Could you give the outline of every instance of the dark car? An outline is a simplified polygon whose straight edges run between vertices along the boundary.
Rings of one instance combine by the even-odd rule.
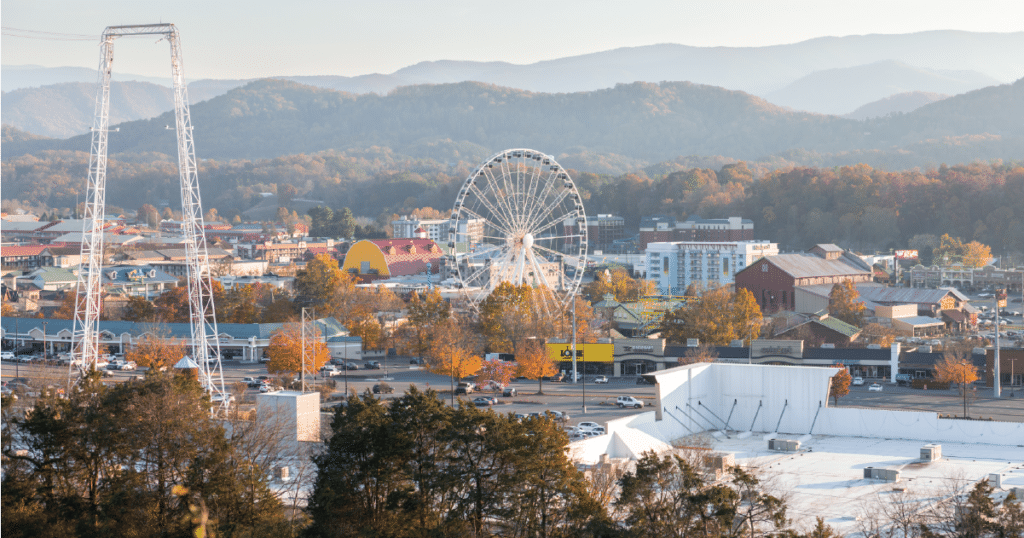
[[[654,384],[652,380],[644,376],[638,376],[637,379],[636,384],[639,385],[652,385]]]
[[[473,400],[474,405],[478,407],[486,407],[497,404],[496,399],[490,397],[478,397]]]
[[[391,394],[395,392],[395,389],[390,385],[386,383],[380,383],[382,384],[377,384],[373,386],[372,390],[374,394]]]
[[[413,365],[421,365],[425,364],[425,360],[423,358],[419,357],[414,357],[410,359],[410,364]]]
[[[517,389],[514,387],[505,387],[502,393],[503,397],[516,397],[517,395]]]
[[[369,361],[364,364],[364,368],[367,369],[381,369],[382,367],[380,362],[376,361]]]
[[[473,391],[472,387],[464,386],[460,386],[455,389],[455,395],[467,395],[472,393]]]

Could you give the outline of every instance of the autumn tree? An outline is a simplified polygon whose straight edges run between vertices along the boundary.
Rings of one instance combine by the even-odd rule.
[[[297,272],[294,285],[298,302],[303,305],[315,307],[319,309],[327,305],[341,284],[351,282],[351,277],[341,270],[337,261],[328,254],[318,254],[306,264],[306,269]]]
[[[159,370],[170,368],[191,352],[183,339],[171,337],[168,330],[157,327],[133,343],[126,355],[126,359],[134,362],[139,366]]]
[[[612,294],[616,300],[622,302],[629,302],[636,301],[644,296],[653,294],[656,290],[653,282],[642,278],[633,278],[625,267],[615,266],[603,271],[595,272],[594,281],[583,286],[582,295],[592,302],[601,301],[606,294]]]
[[[841,363],[834,365],[840,369],[830,380],[830,392],[837,406],[839,398],[849,395],[849,389],[852,379],[846,367]]]
[[[432,341],[428,351],[427,364],[429,370],[436,374],[449,376],[452,388],[452,397],[454,403],[454,387],[456,380],[476,373],[482,367],[482,360],[476,352],[476,336],[465,321],[455,318],[450,318],[437,324],[435,337]]]
[[[888,348],[895,342],[895,338],[899,336],[899,332],[891,327],[887,327],[877,323],[869,323],[864,328],[862,332],[862,337],[867,337],[872,344],[877,344],[884,348]]]
[[[501,283],[480,303],[479,328],[486,341],[487,349],[492,352],[503,352],[517,354],[517,346],[529,337],[546,335],[553,328],[549,319],[545,319],[541,314],[545,305],[538,303],[540,290],[536,290],[526,283],[516,285],[506,281]]]
[[[708,362],[715,362],[719,356],[714,346],[713,346],[702,341],[698,346],[687,348],[683,356],[676,361],[680,364],[691,364]]]
[[[422,356],[430,346],[431,339],[436,332],[434,327],[450,318],[451,312],[450,304],[442,298],[437,288],[423,293],[422,298],[419,293],[413,292],[407,306],[409,324],[414,332],[411,347],[414,355]]]
[[[484,360],[479,371],[479,377],[483,380],[488,380],[493,381],[503,386],[507,385],[516,377],[518,370],[518,365],[514,362],[499,360]]]
[[[859,301],[859,293],[851,280],[844,280],[843,282],[834,284],[829,295],[829,305],[828,309],[831,316],[852,325],[859,327],[863,324],[866,308],[863,301]]]
[[[270,360],[267,364],[267,371],[271,374],[284,374],[297,373],[302,370],[303,347],[302,330],[301,324],[288,323],[272,335],[267,351]],[[307,355],[313,353],[311,371],[315,373],[330,359],[330,353],[320,334],[319,329],[314,326],[311,334],[307,333]]]
[[[942,383],[953,383],[957,385],[962,396],[964,416],[967,417],[967,405],[970,392],[968,386],[979,379],[977,368],[970,362],[970,350],[951,347],[945,351],[943,360],[935,364],[935,379]]]
[[[155,322],[157,315],[154,304],[143,297],[133,296],[128,298],[127,303],[121,308],[120,319],[123,320],[137,322]]]
[[[990,247],[977,241],[972,241],[964,245],[963,249],[962,262],[964,266],[968,267],[977,268],[984,267],[992,259],[992,255]]]
[[[698,298],[673,311],[667,312],[664,316],[660,328],[663,336],[673,343],[681,343],[690,338],[696,338],[710,345],[727,345],[736,339],[756,339],[759,334],[763,318],[754,297],[748,290],[741,288],[732,294],[726,287],[706,292]]]
[[[528,379],[538,380],[538,395],[543,394],[543,378],[555,375],[558,371],[557,366],[542,343],[534,339],[532,339],[520,345],[520,349],[516,356],[516,360],[519,367],[519,375]]]

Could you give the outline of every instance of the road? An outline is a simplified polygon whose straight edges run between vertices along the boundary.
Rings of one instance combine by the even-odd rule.
[[[538,382],[521,380],[512,383],[519,393],[515,398],[498,397],[499,403],[493,410],[504,413],[527,413],[554,410],[569,413],[572,425],[583,419],[600,423],[649,410],[619,409],[614,404],[615,397],[622,395],[634,396],[649,405],[654,404],[655,386],[637,385],[634,378],[611,378],[609,384],[597,385],[588,382],[585,387],[587,411],[583,413],[583,386],[565,383],[543,382],[543,395],[538,394]],[[839,400],[839,407],[859,407],[930,411],[946,415],[962,415],[963,400],[957,390],[923,390],[899,387],[884,382],[882,392],[869,392],[868,387],[874,380],[869,379],[864,386],[851,386],[850,394]],[[977,386],[977,398],[970,402],[969,416],[1007,421],[1024,422],[1024,388],[1004,387],[1004,399],[991,399],[991,389]],[[402,359],[389,360],[386,380],[400,395],[411,385],[423,391],[429,388],[442,392],[446,400],[450,399],[451,384],[449,378],[431,373]],[[14,378],[17,368],[21,376],[31,379],[34,385],[61,385],[68,375],[66,367],[20,364],[4,361],[2,365],[3,380]],[[247,377],[267,374],[265,365],[225,361],[223,367],[225,385],[229,387]],[[361,395],[385,378],[385,370],[362,370],[348,371],[348,390]],[[141,373],[114,371],[112,376],[105,379],[111,382],[121,382]],[[338,376],[329,379],[335,382],[335,393],[340,396],[345,390],[345,376]],[[256,389],[245,389],[241,402],[255,402]],[[324,378],[318,377],[317,382],[322,383]]]

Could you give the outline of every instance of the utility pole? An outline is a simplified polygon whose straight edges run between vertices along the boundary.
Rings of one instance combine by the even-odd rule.
[[[1001,382],[1000,359],[1000,308],[1007,306],[1007,293],[1005,289],[997,289],[994,294],[995,316],[994,320],[995,332],[993,376],[993,396],[996,398],[1001,398]]]

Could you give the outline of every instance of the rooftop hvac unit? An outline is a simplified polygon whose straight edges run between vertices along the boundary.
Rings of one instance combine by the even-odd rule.
[[[686,344],[687,347],[699,347],[700,343],[699,339],[693,338],[688,338]]]
[[[825,344],[821,344],[820,348],[823,349],[835,349],[835,344],[833,343],[823,343]]]
[[[725,471],[729,468],[735,466],[735,458],[734,454],[712,454],[704,457],[704,461],[707,468],[714,471]]]
[[[1002,489],[1002,475],[999,473],[990,473],[988,479],[989,483],[993,488],[998,489]]]
[[[769,450],[787,452],[795,452],[800,450],[800,442],[795,440],[775,439],[770,439],[768,442],[768,446]]]
[[[863,475],[865,479],[871,479],[882,480],[890,482],[899,482],[901,471],[894,469],[869,467],[865,467],[863,471]]]
[[[1015,487],[1010,489],[1013,494],[1018,502],[1024,501],[1024,487]]]
[[[942,457],[942,447],[938,444],[928,444],[920,448],[920,459],[923,461],[932,462],[940,460]]]

